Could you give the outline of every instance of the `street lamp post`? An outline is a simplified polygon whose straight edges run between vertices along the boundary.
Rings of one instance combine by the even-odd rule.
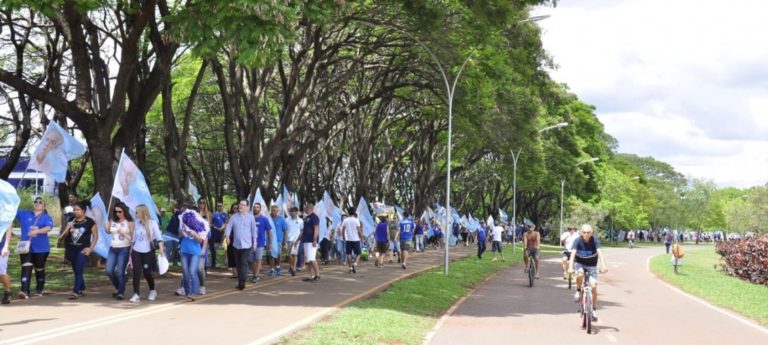
[[[564,193],[564,189],[565,179],[561,179],[561,193],[560,214],[560,227],[559,232],[560,236],[562,236],[563,230],[563,225]],[[583,164],[596,161],[599,160],[599,157],[592,157],[594,158],[587,159],[577,163],[576,166],[577,167]]]

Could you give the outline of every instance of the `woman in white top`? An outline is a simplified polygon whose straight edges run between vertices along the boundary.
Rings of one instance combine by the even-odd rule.
[[[120,202],[113,207],[111,216],[109,222],[105,223],[105,227],[107,234],[111,234],[112,238],[106,264],[106,273],[116,290],[112,296],[118,300],[122,300],[124,294],[126,281],[127,277],[125,272],[127,264],[134,228],[134,222],[129,212],[129,208],[124,203]]]
[[[136,303],[140,302],[140,283],[142,272],[149,286],[149,291],[148,300],[152,301],[156,299],[157,295],[154,279],[152,275],[152,269],[156,265],[155,250],[158,249],[152,245],[159,247],[162,256],[164,252],[164,246],[161,233],[157,222],[151,218],[149,210],[145,205],[141,204],[136,207],[136,212],[137,220],[132,239],[133,248],[132,246],[131,256],[133,276],[132,280],[134,293],[129,302]]]

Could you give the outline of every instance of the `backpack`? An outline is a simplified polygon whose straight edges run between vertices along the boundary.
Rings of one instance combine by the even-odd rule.
[[[678,259],[683,258],[684,254],[684,251],[682,246],[676,243],[675,243],[672,248],[672,252],[674,257]]]

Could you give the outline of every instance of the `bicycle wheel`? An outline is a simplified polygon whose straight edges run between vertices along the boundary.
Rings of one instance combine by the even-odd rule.
[[[529,257],[529,265],[528,274],[529,282],[529,286],[532,287],[534,286],[535,270],[535,265],[532,257]]]
[[[586,293],[585,291],[585,310],[584,315],[587,333],[590,334],[592,333],[592,317],[593,309],[591,291],[587,291]]]

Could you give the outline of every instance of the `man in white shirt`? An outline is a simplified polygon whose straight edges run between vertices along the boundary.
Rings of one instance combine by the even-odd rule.
[[[289,271],[291,276],[295,276],[297,261],[297,257],[299,256],[301,247],[298,237],[301,231],[303,224],[303,220],[298,217],[298,207],[292,207],[289,211],[289,216],[286,220],[287,224],[287,229],[285,242],[288,244],[286,249],[289,253]]]
[[[503,227],[499,225],[493,226],[492,235],[492,251],[494,252],[494,256],[493,261],[497,261],[497,254],[501,254],[502,261],[505,261],[502,250],[502,239]]]
[[[358,263],[361,252],[362,226],[356,215],[356,211],[353,207],[348,210],[349,215],[342,223],[342,238],[345,242],[345,252],[347,256],[347,262],[349,266],[349,273],[356,273],[356,267]]]
[[[577,232],[575,227],[568,227],[567,231],[561,235],[560,242],[563,247],[563,256],[562,261],[563,275],[563,279],[567,279],[568,260],[570,259],[572,247],[575,240],[580,237],[579,233]]]

